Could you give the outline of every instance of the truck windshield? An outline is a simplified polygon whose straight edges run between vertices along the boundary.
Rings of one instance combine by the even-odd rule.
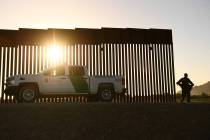
[[[46,76],[61,76],[65,75],[65,67],[61,66],[63,67],[59,66],[61,67],[56,67],[47,69],[42,72],[40,73],[42,73]]]

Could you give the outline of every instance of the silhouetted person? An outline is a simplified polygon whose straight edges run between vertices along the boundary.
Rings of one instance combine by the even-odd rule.
[[[190,102],[190,94],[191,90],[194,85],[192,81],[188,78],[188,74],[186,73],[185,73],[183,78],[180,79],[177,83],[182,89],[182,99],[181,101],[182,103],[187,95],[187,102]]]

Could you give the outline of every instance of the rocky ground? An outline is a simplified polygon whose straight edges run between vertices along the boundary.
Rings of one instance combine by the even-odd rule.
[[[122,103],[123,104],[109,103],[54,103],[40,104],[0,104],[0,140],[18,140],[16,139],[25,140],[70,140],[74,139],[83,140],[135,140],[139,139],[144,140],[187,140],[210,140],[210,104],[142,104],[138,103],[134,104]]]

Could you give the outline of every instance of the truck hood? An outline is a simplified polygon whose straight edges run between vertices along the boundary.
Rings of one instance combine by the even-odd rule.
[[[38,80],[40,76],[40,74],[25,74],[21,75],[16,75],[12,77],[17,81],[27,81],[34,82]]]

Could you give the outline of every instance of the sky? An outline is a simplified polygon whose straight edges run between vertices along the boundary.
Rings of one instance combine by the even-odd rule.
[[[172,29],[173,33],[173,37],[175,61],[175,75],[177,80],[183,76],[183,73],[187,72],[192,81],[197,85],[200,85],[210,80],[210,23],[210,0],[0,0],[0,29],[7,29],[30,28],[87,28],[115,27],[120,28],[155,28]]]

